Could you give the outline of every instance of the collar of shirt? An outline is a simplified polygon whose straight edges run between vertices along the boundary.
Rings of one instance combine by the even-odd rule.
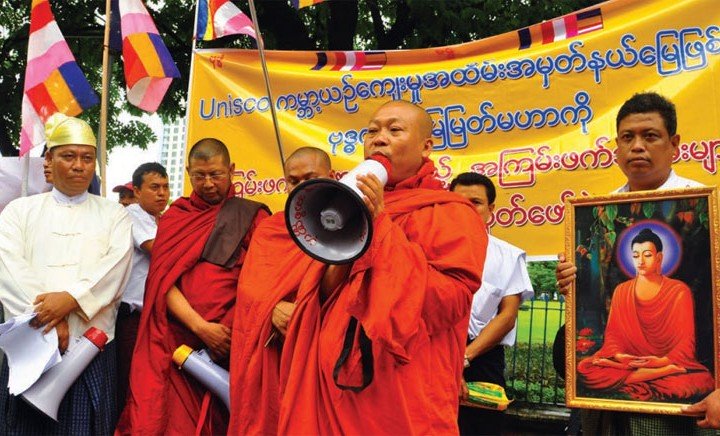
[[[51,192],[53,197],[59,205],[78,205],[84,202],[88,197],[88,192],[86,191],[76,196],[68,196],[58,190],[54,186]]]
[[[663,184],[657,188],[658,190],[667,189],[671,189],[676,187],[678,177],[672,168],[669,175]],[[624,185],[615,191],[616,192],[621,193],[626,192],[630,192],[629,182]]]

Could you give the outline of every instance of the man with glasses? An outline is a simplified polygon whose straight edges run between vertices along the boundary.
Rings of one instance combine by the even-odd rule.
[[[190,150],[187,169],[193,188],[191,197],[183,197],[174,202],[160,220],[146,285],[146,294],[130,376],[130,389],[126,406],[118,428],[121,433],[145,434],[226,433],[228,412],[222,403],[188,375],[173,368],[171,357],[176,348],[184,344],[194,349],[206,348],[215,362],[227,369],[237,282],[251,237],[258,223],[269,215],[269,210],[263,204],[235,197],[232,181],[234,166],[225,145],[217,139],[206,138],[197,142]]]

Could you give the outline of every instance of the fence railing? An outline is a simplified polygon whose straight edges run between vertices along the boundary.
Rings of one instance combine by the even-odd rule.
[[[546,294],[525,302],[521,306],[518,317],[517,336],[516,344],[506,351],[506,369],[507,391],[508,397],[518,401],[537,404],[556,405],[564,405],[565,397],[565,391],[564,380],[557,375],[552,362],[552,352],[554,339],[559,328],[564,324],[565,310],[564,298],[560,296],[555,299]]]

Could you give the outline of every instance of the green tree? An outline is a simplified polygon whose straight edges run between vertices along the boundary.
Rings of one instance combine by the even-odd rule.
[[[333,0],[297,11],[290,6],[289,0],[256,0],[258,18],[267,49],[294,50],[326,50],[409,49],[456,44],[478,39],[523,27],[598,3],[593,0]],[[7,156],[16,154],[20,128],[21,103],[29,27],[30,0],[0,0],[0,95],[4,96],[0,115],[0,154]],[[190,63],[195,0],[145,0],[163,38],[181,73],[181,78],[173,82],[158,113],[165,122],[184,115]],[[50,0],[57,22],[91,85],[99,91],[101,82],[102,44],[105,2],[98,0]],[[121,123],[117,117],[123,110],[136,115],[142,111],[126,103],[122,65],[115,61],[109,95],[108,147],[130,145],[144,148],[155,139],[149,127],[141,122]],[[206,43],[199,43],[199,47],[252,47],[255,42],[245,36],[230,36]],[[96,126],[99,118],[99,105],[82,116]],[[237,5],[249,15],[248,0],[234,0]]]
[[[534,290],[537,295],[543,292],[551,293],[557,289],[556,284],[555,270],[557,262],[555,261],[539,261],[535,262],[528,262],[528,273]]]

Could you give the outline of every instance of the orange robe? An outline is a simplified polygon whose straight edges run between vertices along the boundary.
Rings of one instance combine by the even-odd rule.
[[[297,306],[289,327],[281,358],[281,401],[278,434],[438,434],[457,433],[458,395],[472,294],[480,285],[487,242],[486,228],[470,203],[456,194],[444,191],[434,176],[434,165],[428,159],[418,174],[385,192],[385,211],[374,221],[374,232],[369,250],[351,266],[349,275],[321,306],[319,282],[325,267],[312,264],[307,273],[316,280],[301,283],[297,298]],[[357,319],[357,331],[347,333],[352,318]],[[340,359],[347,336],[352,344]],[[342,390],[339,385],[356,387]],[[369,382],[363,390],[357,387]]]
[[[633,399],[646,400],[686,399],[708,393],[714,389],[713,378],[707,368],[696,360],[695,347],[694,307],[692,294],[689,288],[681,281],[665,277],[656,296],[646,302],[635,297],[635,279],[624,282],[617,286],[613,295],[603,345],[594,355],[579,362],[578,371],[581,380],[588,388],[603,390],[618,390],[629,394]],[[591,363],[596,358],[610,358],[618,353],[645,356],[668,357],[672,363],[686,369],[688,373],[671,375],[651,380],[634,383],[626,383],[626,379],[635,370],[603,367]]]
[[[310,264],[320,264],[302,252],[291,238],[285,223],[284,212],[279,212],[262,222],[255,231],[238,282],[234,321],[232,331],[232,349],[230,365],[230,387],[232,407],[228,434],[250,435],[261,434],[276,434],[279,408],[279,369],[283,338],[278,334],[268,343],[273,331],[271,319],[273,309],[280,300],[293,301],[302,280],[317,282],[322,268],[316,268],[315,276],[307,274]]]
[[[233,240],[243,238],[228,246],[234,249],[238,259],[228,258],[229,268],[205,261],[204,249],[220,222],[218,218],[225,203],[233,194],[231,189],[226,200],[211,206],[194,193],[188,198],[183,197],[175,201],[161,219],[153,248],[137,340],[132,361],[128,398],[115,434],[172,435],[194,434],[198,428],[202,434],[225,434],[228,420],[226,407],[220,400],[215,398],[196,379],[174,367],[170,356],[182,343],[194,348],[204,348],[202,342],[187,328],[168,314],[166,296],[169,289],[175,284],[196,312],[206,320],[231,327],[238,276],[253,232],[259,222],[269,215],[265,207],[257,209],[248,205],[248,200],[241,200],[245,210],[256,210],[249,227],[244,235],[237,234]],[[236,216],[238,222],[246,217]]]

